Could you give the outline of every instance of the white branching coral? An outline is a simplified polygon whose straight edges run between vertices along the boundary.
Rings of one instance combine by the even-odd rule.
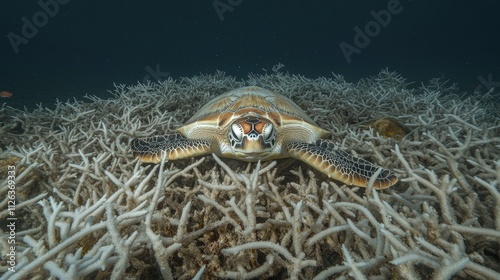
[[[246,81],[238,81],[221,73],[133,86],[117,86],[112,99],[104,100],[89,95],[89,103],[77,101],[56,104],[55,109],[39,108],[32,112],[0,107],[3,150],[0,155],[0,220],[9,221],[7,166],[15,166],[16,216],[14,263],[10,262],[9,228],[0,228],[1,279],[46,279],[51,276],[62,279],[121,278],[208,279],[329,279],[333,278],[376,279],[423,278],[446,279],[500,279],[500,120],[494,104],[483,102],[484,96],[457,96],[457,88],[438,79],[412,90],[402,77],[387,70],[354,84],[346,82],[341,76],[313,79],[280,73],[278,68],[270,75],[250,75]],[[343,149],[397,172],[401,181],[385,191],[347,187],[311,170],[307,165],[283,161],[247,163],[210,157],[154,165],[140,164],[129,152],[131,138],[171,132],[215,95],[246,85],[256,85],[278,91],[294,100],[322,127],[332,131],[332,138]],[[381,117],[395,118],[411,132],[400,140],[381,137],[367,124]],[[8,122],[20,124],[24,131],[12,130]]]

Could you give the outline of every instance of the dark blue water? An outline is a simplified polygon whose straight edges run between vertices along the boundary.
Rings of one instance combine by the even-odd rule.
[[[281,61],[286,67],[282,70],[309,77],[330,76],[332,72],[343,75],[351,82],[375,74],[385,67],[400,73],[410,81],[426,81],[433,77],[444,76],[457,83],[465,91],[497,85],[500,89],[500,46],[499,19],[500,2],[491,0],[478,2],[461,0],[425,1],[408,0],[394,1],[266,1],[262,0],[170,1],[111,1],[44,0],[40,1],[3,1],[0,5],[0,89],[15,92],[11,99],[0,98],[0,103],[6,102],[15,107],[33,107],[36,103],[53,104],[55,99],[80,98],[87,93],[106,97],[114,82],[130,84],[138,81],[164,79],[167,75],[175,78],[222,70],[233,76],[244,78],[249,72],[262,73]]]

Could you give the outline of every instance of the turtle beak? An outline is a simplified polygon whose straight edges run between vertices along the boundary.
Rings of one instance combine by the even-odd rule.
[[[252,138],[244,136],[241,142],[241,145],[237,148],[233,148],[233,153],[225,156],[229,157],[234,158],[241,160],[253,162],[267,157],[272,151],[273,147],[271,147],[267,144],[266,144],[261,135],[257,138]]]
[[[260,154],[267,151],[269,147],[266,147],[261,135],[255,138],[246,136],[243,138],[242,145],[242,150],[244,150],[246,154]]]

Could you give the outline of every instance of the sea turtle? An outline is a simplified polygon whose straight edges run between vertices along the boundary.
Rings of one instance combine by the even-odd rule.
[[[173,134],[135,139],[131,142],[132,152],[143,162],[160,163],[163,155],[167,161],[205,155],[213,153],[219,156],[251,162],[291,157],[298,159],[304,162],[327,175],[348,185],[366,187],[371,176],[377,171],[379,167],[365,160],[354,157],[338,148],[333,142],[321,138],[328,136],[329,132],[317,126],[313,120],[301,109],[289,99],[273,91],[254,86],[250,86],[232,90],[217,97],[203,107]],[[398,179],[390,170],[382,170],[374,184],[375,189],[385,189],[396,183]]]

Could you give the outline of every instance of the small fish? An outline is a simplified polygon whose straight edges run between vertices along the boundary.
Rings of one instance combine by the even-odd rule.
[[[0,94],[0,98],[10,98],[13,94],[12,92],[6,91],[1,91]]]

